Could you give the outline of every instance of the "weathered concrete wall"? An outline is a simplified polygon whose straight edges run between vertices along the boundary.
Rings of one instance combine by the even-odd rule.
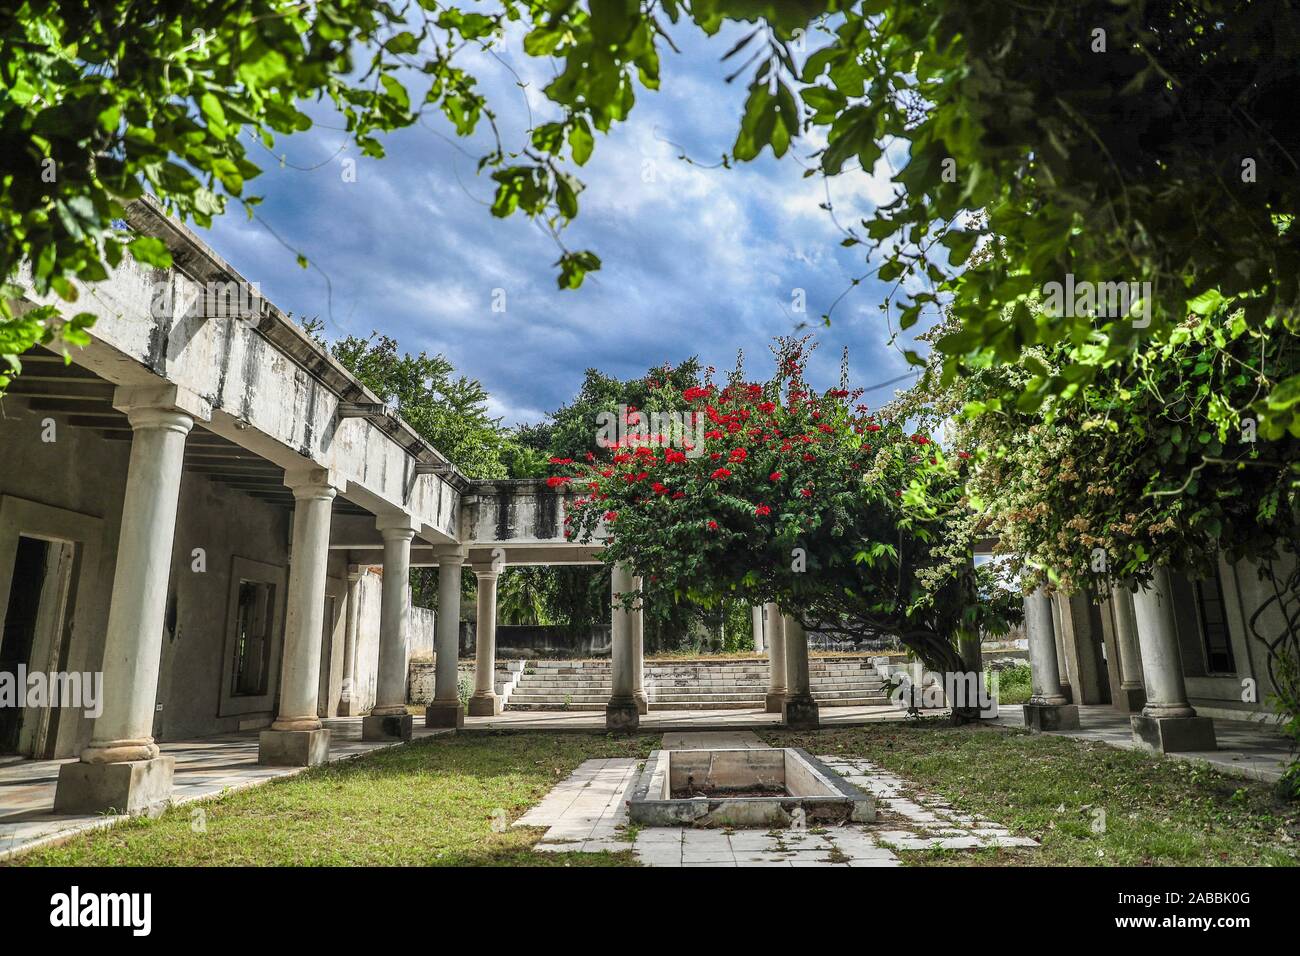
[[[435,661],[412,661],[408,668],[407,703],[425,706],[434,699],[435,683]],[[474,666],[472,662],[461,661],[458,665],[458,680],[462,689],[472,688],[474,677]]]
[[[408,681],[407,702],[413,704],[428,704],[434,699],[435,685],[435,665],[433,661],[413,661],[408,666]]]
[[[382,575],[373,571],[367,571],[358,582],[358,602],[359,612],[355,666],[355,682],[354,695],[360,699],[362,712],[368,712],[374,703],[377,677],[380,621],[380,611],[382,596]]]
[[[1258,567],[1244,561],[1231,566],[1221,559],[1219,568],[1236,674],[1232,675],[1212,675],[1207,673],[1199,623],[1195,615],[1194,591],[1188,585],[1184,593],[1194,612],[1190,619],[1184,612],[1177,615],[1179,638],[1190,703],[1205,716],[1238,717],[1262,713],[1271,716],[1274,712],[1268,701],[1274,690],[1268,671],[1268,650],[1251,628],[1250,619],[1260,607],[1266,607],[1255,624],[1259,633],[1273,640],[1286,628],[1282,607],[1277,605],[1272,584],[1260,578]],[[1294,567],[1294,558],[1276,562],[1274,571],[1283,582]]]
[[[283,642],[283,611],[286,587],[277,587],[278,625],[273,632],[268,694],[249,703],[254,709],[222,707],[223,696],[230,703],[229,686],[233,678],[234,649],[231,598],[237,584],[234,558],[244,558],[282,569],[288,565],[289,515],[284,511],[194,475],[184,475],[180,493],[158,693],[161,709],[155,713],[154,735],[161,741],[266,726],[271,722]],[[194,549],[202,549],[206,570],[196,571]]]
[[[192,474],[182,478],[171,566],[154,731],[162,741],[256,726],[261,715],[268,724],[280,657],[278,628],[272,654],[271,689],[262,711],[221,714],[221,694],[230,677],[226,663],[233,562],[241,557],[283,569],[287,563],[288,513]],[[55,415],[55,442],[41,442],[41,420],[47,416],[29,412],[20,398],[5,399],[5,417],[0,420],[0,444],[9,452],[0,458],[0,494],[99,518],[104,531],[95,572],[85,574],[70,600],[73,624],[65,670],[101,671],[104,636],[116,560],[116,551],[130,442],[107,441],[93,431],[68,427]],[[92,721],[73,708],[60,711],[56,755],[72,756],[90,741]],[[196,569],[194,550],[202,548],[201,571]],[[276,598],[282,608],[286,590],[280,586]]]
[[[84,430],[67,427],[56,418],[53,443],[41,441],[42,421],[47,415],[29,412],[25,401],[12,397],[0,400],[0,494],[98,519],[99,541],[94,566],[83,566],[78,577],[68,655],[63,670],[93,673],[102,669],[104,630],[110,600],[129,449],[125,443],[109,443]],[[78,710],[64,709],[58,716],[56,754],[63,756],[75,755],[89,740],[93,723]],[[34,530],[28,525],[6,529],[15,534]],[[7,595],[9,581],[1,582]]]
[[[476,481],[464,498],[460,531],[462,540],[471,544],[485,544],[498,543],[512,546],[565,543],[563,522],[565,517],[564,496],[550,489],[543,480]]]
[[[608,625],[598,625],[578,631],[558,626],[505,625],[498,624],[496,634],[498,660],[509,658],[527,659],[550,658],[558,659],[609,656],[611,648],[611,633]],[[473,657],[475,652],[476,622],[462,622],[459,653],[463,657]]]
[[[429,608],[412,606],[409,627],[409,661],[429,661],[433,659],[435,644],[435,634],[436,612]]]
[[[453,541],[458,533],[460,493],[439,475],[416,475],[413,450],[423,450],[412,432],[392,436],[377,424],[362,418],[338,419],[339,402],[377,400],[343,370],[338,363],[268,302],[260,320],[184,315],[185,304],[203,293],[203,282],[242,278],[191,233],[150,213],[132,214],[132,225],[160,235],[191,273],[150,268],[127,256],[107,280],[83,289],[76,309],[96,314],[92,345],[78,354],[78,360],[115,384],[154,384],[158,376],[206,400],[213,407],[212,429],[281,465],[291,466],[309,461],[332,470],[369,507],[393,506],[412,512],[438,540]],[[58,300],[31,298],[32,302],[59,304]],[[335,388],[355,392],[342,399]]]

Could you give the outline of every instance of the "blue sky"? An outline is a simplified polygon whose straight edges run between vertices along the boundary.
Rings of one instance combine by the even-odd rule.
[[[678,54],[664,50],[660,92],[641,91],[630,121],[597,138],[595,155],[577,174],[587,183],[578,219],[564,234],[569,249],[592,248],[605,264],[574,292],[555,287],[557,246],[537,225],[520,216],[499,221],[488,210],[493,183],[475,170],[487,140],[457,141],[441,117],[428,113],[421,124],[386,137],[384,160],[363,159],[341,131],[323,127],[342,124],[325,110],[312,111],[322,126],[277,143],[274,156],[254,145],[250,156],[267,170],[250,184],[266,225],[249,221],[236,206],[209,231],[212,245],[283,310],[324,319],[328,338],[379,330],[396,338],[404,350],[445,354],[460,371],[484,382],[504,423],[531,422],[573,397],[588,366],[624,378],[693,355],[724,370],[733,366],[738,347],[746,350],[748,368],[764,375],[771,369],[767,346],[775,336],[792,332],[800,319],[811,319],[820,344],[810,374],[819,385],[837,381],[842,346],[848,344],[853,384],[872,384],[907,372],[901,354],[887,346],[888,334],[880,306],[887,288],[868,279],[837,307],[832,328],[822,329],[818,318],[854,277],[867,271],[861,248],[841,248],[842,234],[819,204],[827,200],[822,178],[802,176],[821,140],[802,138],[781,162],[770,156],[727,170],[693,166],[678,159],[677,143],[701,163],[713,163],[732,146],[746,91],[743,78],[728,86],[723,79],[735,64],[719,61],[737,37],[733,30],[708,40],[694,31],[677,31]],[[506,67],[484,53],[471,61],[509,143],[524,143],[529,111],[538,124],[556,115],[542,94],[551,64],[525,56],[516,36],[498,54],[525,82],[522,90]],[[852,224],[892,195],[883,163],[871,175],[855,170],[830,184],[837,218]],[[305,271],[265,226],[313,261]],[[806,289],[807,315],[790,311],[794,289]],[[356,182],[344,182],[343,159],[355,159]],[[490,308],[497,288],[505,291],[506,313]],[[877,406],[893,392],[888,389],[867,396]]]

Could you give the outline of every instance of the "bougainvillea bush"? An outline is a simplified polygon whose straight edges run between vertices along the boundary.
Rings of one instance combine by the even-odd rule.
[[[962,633],[1005,631],[1015,618],[1019,600],[986,569],[973,567],[974,524],[960,489],[969,454],[945,451],[931,437],[872,414],[846,386],[818,393],[804,379],[807,339],[777,342],[775,374],[766,381],[747,381],[739,368],[721,388],[706,378],[681,393],[701,425],[702,447],[663,442],[663,436],[634,432],[623,445],[583,460],[557,459],[552,485],[578,492],[566,519],[566,533],[576,541],[603,540],[605,561],[626,563],[652,590],[683,595],[704,605],[731,597],[752,604],[775,602],[809,628],[826,622],[864,636],[896,635],[934,669],[962,670],[957,642]]]

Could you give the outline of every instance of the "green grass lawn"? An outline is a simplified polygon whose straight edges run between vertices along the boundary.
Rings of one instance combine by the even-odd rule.
[[[155,820],[139,819],[22,857],[18,863],[49,865],[634,865],[630,854],[532,853],[542,830],[493,826],[494,819],[516,820],[586,758],[646,755],[660,743],[657,733],[621,739],[594,734],[460,734],[431,738],[334,764],[205,803],[174,808]],[[903,853],[905,862],[922,865],[1224,865],[1295,864],[1300,836],[1300,805],[1277,803],[1270,786],[1230,778],[1200,766],[1067,738],[921,721],[805,733],[769,732],[769,744],[804,747],[814,753],[864,757],[966,811],[977,812],[1043,843],[1040,849]],[[197,806],[204,811],[206,832],[195,832],[190,818]]]
[[[531,853],[543,830],[509,827],[494,833],[494,811],[504,810],[507,822],[517,819],[587,758],[645,756],[659,743],[659,735],[617,738],[571,734],[486,735],[477,733],[439,736],[309,770],[301,774],[211,801],[172,808],[156,819],[140,818],[19,858],[21,864],[49,865],[635,865],[630,854]],[[194,832],[191,816],[197,806],[204,812],[207,832]]]
[[[1300,804],[1278,802],[1271,785],[1232,778],[1196,764],[1064,737],[977,726],[957,727],[930,721],[808,733],[771,732],[766,741],[777,746],[801,746],[817,754],[864,757],[929,792],[946,798],[957,810],[980,813],[1020,834],[1039,838],[1042,848],[1026,850],[940,851],[901,854],[909,863],[940,865],[1297,865],[1300,848]]]

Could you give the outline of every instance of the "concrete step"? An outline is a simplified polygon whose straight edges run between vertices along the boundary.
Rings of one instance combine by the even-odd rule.
[[[506,709],[513,711],[572,711],[579,712],[604,711],[606,707],[605,702],[595,703],[576,703],[565,706],[558,704],[536,704],[518,703],[512,698]]]
[[[694,661],[645,664],[644,683],[654,710],[762,709],[770,674],[766,659],[720,662]],[[528,662],[508,703],[509,710],[585,711],[603,710],[612,692],[612,677],[609,660],[576,662],[556,661]],[[810,684],[814,696],[825,707],[885,704],[884,681],[867,659],[815,660],[810,663]]]
[[[646,670],[696,670],[720,673],[757,672],[766,672],[769,666],[768,661],[757,662],[734,662],[722,663],[686,662],[680,663],[646,662]],[[606,660],[578,662],[551,662],[543,661],[529,662],[525,667],[525,673],[539,673],[609,671],[610,663]],[[865,661],[831,662],[810,661],[810,672],[852,672],[873,670],[873,666]]]
[[[681,693],[657,693],[649,690],[648,695],[651,702],[665,704],[669,703],[755,701],[761,704],[765,699],[765,695],[741,692]],[[533,693],[526,691],[514,691],[510,698],[510,704],[563,704],[567,699],[570,703],[607,701],[611,695],[607,692],[560,694],[545,694]],[[872,693],[855,690],[847,690],[828,693],[813,693],[816,700],[829,703],[845,701],[884,702],[888,698],[882,693]]]

